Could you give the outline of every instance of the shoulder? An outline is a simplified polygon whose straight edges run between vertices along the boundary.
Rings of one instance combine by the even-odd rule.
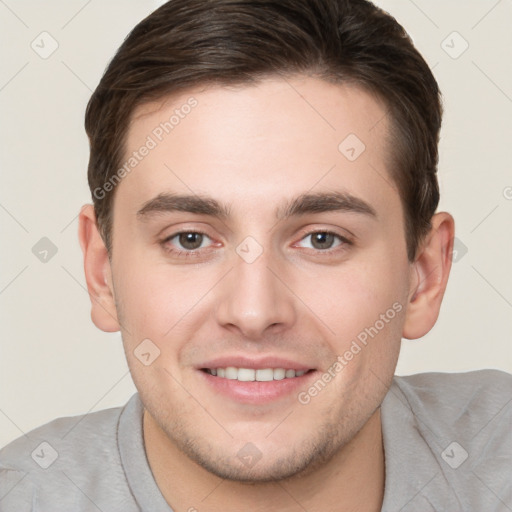
[[[503,396],[512,397],[512,375],[503,371],[490,369],[485,369],[461,373],[447,373],[433,372],[404,376],[394,376],[394,383],[406,397],[420,401],[426,405],[430,404],[438,406],[448,402],[452,407],[454,398],[462,405],[492,405],[496,400],[500,401]]]
[[[395,376],[382,405],[383,434],[390,452],[388,462],[394,473],[394,485],[399,486],[404,471],[411,471],[426,485],[433,478],[423,492],[432,503],[438,501],[441,508],[449,497],[462,510],[495,510],[495,506],[512,499],[512,488],[510,482],[512,471],[512,375],[498,370],[479,370],[462,373],[427,373],[405,376]],[[413,495],[419,489],[411,488],[404,494]]]
[[[426,385],[429,387],[437,383],[456,382],[480,386],[491,386],[497,382],[508,383],[512,383],[512,374],[506,372],[501,370],[493,369],[481,369],[466,372],[456,373],[431,372],[421,373],[404,376],[396,376],[394,377],[397,382],[404,382],[420,388]]]
[[[499,370],[486,369],[461,373],[444,373],[434,372],[405,376],[395,376],[392,387],[409,403],[412,408],[418,408],[432,414],[460,421],[469,421],[470,417],[485,416],[492,412],[497,412],[508,407],[508,415],[512,413],[511,401],[512,397],[512,375]]]
[[[28,510],[43,509],[54,505],[53,498],[59,495],[62,506],[69,505],[72,509],[85,495],[102,497],[107,491],[104,487],[109,482],[123,487],[124,475],[117,443],[117,431],[119,419],[124,407],[121,406],[76,416],[60,417],[36,428],[14,440],[0,450],[0,499],[7,510],[23,511]]]
[[[44,424],[15,439],[0,450],[0,469],[23,470],[29,471],[35,467],[48,467],[61,457],[70,463],[72,458],[79,456],[82,462],[93,452],[103,447],[110,442],[115,442],[116,427],[122,407],[116,407],[86,414],[58,418]],[[82,449],[87,446],[87,450]]]
[[[461,373],[441,373],[435,372],[404,376],[395,376],[390,391],[395,402],[399,400],[407,411],[406,414],[413,415],[419,426],[432,424],[432,430],[442,435],[456,435],[462,439],[473,440],[477,434],[492,426],[495,432],[509,429],[512,412],[512,375],[502,371],[486,369]]]

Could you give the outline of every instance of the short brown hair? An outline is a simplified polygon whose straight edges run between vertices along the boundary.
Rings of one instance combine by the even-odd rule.
[[[198,85],[239,85],[255,83],[268,76],[302,74],[312,75],[333,83],[352,83],[375,95],[383,101],[388,110],[390,121],[388,170],[397,187],[403,206],[408,259],[414,261],[420,243],[431,227],[430,221],[439,203],[439,189],[437,179],[438,145],[442,116],[441,94],[429,67],[401,25],[390,15],[366,0],[170,0],[138,24],[127,37],[108,66],[86,109],[85,126],[90,143],[88,178],[99,228],[108,250],[112,249],[112,209],[114,188],[108,193],[96,194],[121,166],[125,150],[125,141],[131,116],[137,106]]]

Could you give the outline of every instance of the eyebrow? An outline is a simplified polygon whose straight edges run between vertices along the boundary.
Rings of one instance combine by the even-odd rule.
[[[159,214],[176,211],[186,212],[196,214],[201,214],[214,217],[222,218],[226,218],[230,216],[230,211],[229,207],[223,205],[213,198],[196,195],[183,195],[163,193],[146,202],[143,206],[137,213],[137,217],[146,217],[151,214]]]
[[[335,191],[324,193],[304,193],[287,202],[284,206],[276,210],[275,215],[278,220],[283,220],[296,216],[312,213],[320,213],[334,211],[341,211],[362,214],[370,217],[377,218],[377,212],[372,206],[363,200],[348,193]],[[144,219],[156,214],[162,214],[175,211],[185,212],[210,216],[225,220],[230,217],[231,205],[225,205],[208,196],[162,193],[154,198],[147,201],[137,213],[137,217]]]
[[[377,212],[370,204],[363,200],[348,193],[335,191],[324,193],[308,193],[302,194],[290,201],[283,209],[276,212],[276,217],[280,220],[286,219],[293,216],[298,216],[311,213],[319,213],[333,211],[342,211],[362,214],[371,217],[377,218]]]

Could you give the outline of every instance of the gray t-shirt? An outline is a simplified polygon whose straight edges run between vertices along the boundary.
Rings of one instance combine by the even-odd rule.
[[[483,512],[512,511],[512,375],[496,370],[481,370],[461,374],[427,373],[395,378],[381,408],[386,474],[383,512]],[[80,416],[59,418],[33,430],[0,450],[0,512],[75,512],[79,511],[126,512],[172,512],[155,482],[145,454],[142,430],[142,404],[136,392],[124,407],[113,408]],[[191,496],[189,509],[200,512],[205,509],[197,496]]]

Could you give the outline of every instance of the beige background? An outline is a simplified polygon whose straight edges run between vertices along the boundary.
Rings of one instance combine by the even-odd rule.
[[[77,240],[77,213],[82,204],[91,200],[86,181],[88,145],[83,126],[84,108],[106,65],[130,29],[161,2],[146,1],[0,1],[0,6],[1,61],[0,76],[0,166],[1,170],[0,211],[2,246],[0,272],[0,446],[42,424],[60,416],[75,415],[124,404],[135,390],[127,368],[119,334],[104,334],[91,323],[80,251]],[[408,374],[429,371],[458,372],[482,368],[496,368],[512,372],[512,175],[510,162],[512,139],[512,32],[508,26],[512,16],[511,0],[434,1],[428,0],[382,0],[376,3],[388,10],[403,24],[432,68],[443,92],[445,108],[440,164],[441,208],[455,215],[459,250],[438,322],[428,335],[417,341],[404,341],[397,374]],[[44,60],[30,46],[44,30],[59,44],[55,52]],[[44,264],[31,251],[42,237],[50,238],[58,252]],[[50,49],[51,39],[46,39],[45,49]]]

